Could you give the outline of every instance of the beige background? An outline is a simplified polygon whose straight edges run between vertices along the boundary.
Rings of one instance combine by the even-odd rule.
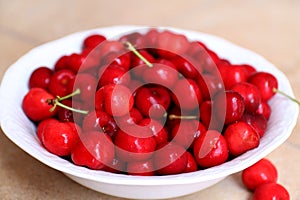
[[[217,35],[260,54],[272,62],[286,74],[292,83],[296,96],[300,97],[300,92],[298,88],[300,84],[300,0],[287,0],[261,1],[257,0],[247,1],[230,0],[226,1],[216,0],[189,0],[179,1],[155,0],[151,1],[131,0],[124,1],[120,0],[99,1],[49,0],[45,1],[31,0],[0,0],[0,64],[1,68],[0,75],[2,77],[6,69],[22,55],[32,48],[41,44],[77,31],[94,28],[115,25],[138,25],[171,26],[199,31]],[[0,199],[99,199],[118,199],[89,190],[70,180],[62,174],[42,164],[22,151],[4,136],[0,133]],[[299,133],[300,127],[298,123],[291,137],[280,147],[268,156],[276,165],[279,171],[279,182],[285,185],[294,199],[300,200],[300,137]],[[222,199],[250,200],[252,195],[242,187],[239,174],[235,174],[216,185],[210,188],[179,199],[206,199],[217,200]]]

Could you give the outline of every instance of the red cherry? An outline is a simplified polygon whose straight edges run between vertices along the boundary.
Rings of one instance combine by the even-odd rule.
[[[82,55],[83,54],[74,53],[70,55],[68,61],[68,69],[72,70],[75,73],[77,73],[83,65],[84,61],[85,63],[86,56]]]
[[[237,66],[240,66],[240,68],[244,69],[247,80],[248,78],[249,77],[256,72],[257,72],[255,68],[252,66],[248,64],[241,64]]]
[[[222,82],[221,77],[216,76],[211,74],[203,74],[196,79],[196,80],[200,90],[201,90],[202,95],[204,100],[210,100],[219,92],[223,90],[224,90],[224,86]]]
[[[79,138],[80,130],[73,129],[75,125],[71,122],[65,122],[67,123],[59,122],[53,122],[49,121],[47,125],[45,125],[44,130],[42,136],[42,142],[46,149],[50,152],[56,155],[61,156],[67,156],[71,154],[71,152],[75,147],[79,141]]]
[[[242,154],[249,150],[256,148],[259,144],[260,143],[260,139],[259,135],[250,125],[245,122],[235,122],[237,123],[230,124],[226,129],[224,133],[224,136],[227,142],[229,150],[232,155],[237,156]]]
[[[94,35],[91,35],[85,38],[83,42],[83,48],[93,48],[97,46],[101,43],[106,40],[105,36],[97,34],[92,34]]]
[[[125,172],[126,168],[126,163],[123,161],[115,157],[112,161],[112,162],[104,166],[101,170],[113,173],[121,173]]]
[[[265,72],[258,72],[253,74],[248,78],[248,82],[256,86],[259,90],[261,94],[262,99],[265,101],[267,101],[275,94],[274,89],[278,89],[278,84],[277,80],[272,74]]]
[[[124,47],[122,43],[118,41],[111,40],[107,40],[103,42],[102,42],[100,46],[99,44],[99,51],[105,53],[105,54],[109,52],[122,52],[124,49]]]
[[[132,54],[128,53],[112,52],[108,52],[101,60],[101,64],[102,66],[113,65],[117,65],[126,71],[128,71],[130,67],[131,63],[130,64],[131,59],[131,55]]]
[[[142,38],[143,37],[142,34],[137,32],[132,32],[134,33],[127,34],[123,36],[118,40],[123,43],[128,42],[129,42],[133,44],[138,47],[140,47],[139,44],[140,46],[140,41]],[[138,42],[138,46],[137,44]]]
[[[153,157],[155,169],[156,169],[158,174],[163,175],[179,174],[183,172],[187,166],[188,156],[185,149],[181,146],[173,143],[168,143],[164,145],[162,145],[157,151],[156,149],[155,153]]]
[[[59,121],[54,118],[48,118],[46,119],[45,119],[38,123],[37,130],[36,132],[39,139],[41,143],[42,142],[42,138],[45,130],[46,130],[45,128],[48,124],[52,123],[56,123]]]
[[[290,200],[290,196],[287,190],[281,185],[277,183],[268,183],[260,186],[256,189],[254,193],[253,200]]]
[[[182,172],[185,173],[194,172],[198,170],[198,166],[196,161],[194,157],[190,152],[186,152],[187,156],[187,164],[185,170]]]
[[[92,131],[94,132],[88,132],[84,134],[80,137],[80,142],[76,145],[71,154],[71,158],[75,165],[90,167],[89,168],[98,170],[103,168],[106,166],[111,164],[114,158],[115,153],[114,146],[109,136],[100,132]]]
[[[200,137],[195,141],[194,148],[193,152],[196,160],[199,165],[206,168],[222,164],[223,163],[228,159],[228,149],[226,141],[220,132],[213,130],[209,130],[205,133],[200,135]]]
[[[91,111],[90,113],[85,116],[83,121],[82,126],[84,132],[96,131],[100,131],[105,133],[112,137],[113,136],[117,133],[118,129],[119,130],[117,125],[112,116],[102,111]]]
[[[53,71],[47,67],[39,67],[31,73],[31,75],[29,79],[29,88],[32,88],[37,87],[42,88],[47,90],[48,88],[49,82],[50,84],[50,79],[53,73]]]
[[[263,115],[257,114],[244,113],[240,120],[245,122],[252,126],[253,129],[259,134],[260,138],[263,137],[264,134],[267,128],[267,121]]]
[[[268,120],[269,120],[271,113],[271,108],[267,102],[263,101],[259,104],[257,111],[256,109],[256,113],[258,114],[261,114],[262,115]]]
[[[61,96],[65,96],[71,93],[73,88],[74,78],[75,80],[75,75],[73,71],[67,69],[63,69],[58,71],[53,74],[50,80],[49,86],[49,90],[53,95],[63,97]]]
[[[156,120],[148,118],[144,118],[143,120],[139,121],[138,125],[147,127],[151,130],[158,146],[159,145],[166,143],[168,140],[168,134],[166,130],[160,122]]]
[[[278,173],[276,168],[271,161],[270,161],[266,159],[261,159],[260,161],[242,171],[242,180],[247,189],[254,191],[256,188],[263,184],[270,183],[274,183],[277,181],[278,177]]]
[[[165,114],[169,107],[171,100],[168,90],[161,86],[157,85],[152,85],[148,87],[142,87],[137,90],[135,98],[135,102],[136,106],[143,115],[148,117],[150,116],[154,118],[161,118]]]
[[[202,101],[202,95],[197,85],[194,80],[190,79],[179,79],[172,90],[173,93],[172,98],[176,105],[182,109],[185,110],[192,110],[198,107],[199,105]]]
[[[158,36],[157,40],[158,44],[157,48],[161,56],[167,58],[172,57],[175,55],[183,55],[187,51],[189,47],[189,43],[187,39],[184,35],[174,33],[170,31],[165,31],[161,32]]]
[[[24,112],[30,120],[35,121],[40,121],[47,118],[53,117],[56,113],[56,108],[55,110],[51,112],[50,109],[54,106],[50,105],[49,106],[48,100],[54,99],[54,96],[45,90],[41,88],[33,88],[29,90],[29,91],[24,97],[22,101],[22,108]]]
[[[152,83],[161,85],[166,87],[167,88],[172,88],[177,80],[178,80],[178,74],[177,70],[167,65],[160,63],[154,63],[152,67],[146,67],[143,73],[143,79],[145,83]]]
[[[175,57],[171,59],[173,60],[171,60],[174,64],[180,73],[186,78],[194,78],[199,75],[203,71],[201,66],[197,63],[195,61],[193,58],[186,56],[185,57],[185,58],[178,56]]]
[[[133,105],[133,98],[131,95],[131,91],[126,87],[122,85],[115,85],[109,84],[111,85],[107,85],[103,86],[103,90],[101,90],[103,93],[103,105],[105,109],[106,112],[112,116],[121,116],[126,114],[132,109]]]
[[[216,109],[217,115],[219,120],[224,120],[224,123],[227,124],[237,121],[241,118],[244,112],[245,108],[244,100],[242,96],[237,92],[233,91],[225,91],[227,92],[222,92],[216,95],[214,99],[214,105]]]
[[[215,109],[214,112],[214,113],[219,111],[218,110],[216,111],[216,108],[213,107],[214,105],[212,101],[205,101],[200,104],[199,113],[200,111],[200,117],[201,121],[207,130],[208,129],[221,130],[223,127],[223,123],[219,123],[219,121],[215,114],[212,115],[212,109]]]
[[[69,60],[70,56],[66,55],[64,55],[60,57],[56,62],[54,66],[54,71],[58,71],[62,69],[68,69],[69,67]]]
[[[171,137],[173,142],[182,146],[186,148],[192,147],[194,143],[200,135],[205,133],[206,132],[206,128],[200,122],[196,120],[182,120],[181,122],[175,125],[171,131]]]
[[[126,126],[131,125],[138,124],[143,118],[142,114],[140,112],[137,108],[132,108],[129,113],[126,114],[120,117],[117,117],[116,120],[118,125],[121,129]]]
[[[116,153],[119,159],[120,159],[126,162],[140,161],[149,159],[152,155],[156,148],[156,142],[152,132],[148,127],[141,127],[141,125],[138,129],[137,126],[127,126],[126,129],[120,130],[118,132],[115,137],[114,142],[116,146]]]
[[[219,67],[218,65],[219,71],[220,73],[224,83],[225,89],[230,89],[237,83],[242,82],[246,82],[247,80],[247,71],[242,67],[238,65],[220,65]]]
[[[206,48],[205,49],[204,51],[201,51],[195,55],[195,60],[199,62],[200,63],[202,67],[204,72],[209,73],[213,72],[217,70],[217,63],[220,62],[220,59],[216,53]]]
[[[242,82],[235,84],[231,89],[237,92],[242,96],[244,100],[245,106],[246,111],[251,112],[255,112],[258,108],[258,107],[261,102],[261,97],[260,92],[256,86],[252,84],[246,82]]]
[[[99,81],[99,87],[110,84],[119,84],[128,85],[130,81],[130,73],[126,73],[128,72],[123,68],[118,65],[114,64],[111,65],[107,67],[104,67],[100,68],[98,73]]]
[[[142,161],[130,162],[127,165],[127,173],[130,175],[149,176],[154,176],[155,174],[155,172],[152,159],[148,160]]]
[[[80,94],[76,96],[74,96],[74,99],[78,99],[86,103],[90,103],[89,99],[90,100],[95,98],[94,97],[98,83],[96,78],[90,74],[86,73],[78,73],[75,78],[74,81],[74,85],[72,91],[73,91],[76,89],[80,89]]]

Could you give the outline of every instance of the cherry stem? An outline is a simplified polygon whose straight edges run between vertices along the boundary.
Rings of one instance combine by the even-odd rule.
[[[273,88],[273,92],[278,93],[286,97],[292,101],[298,104],[299,105],[300,105],[300,101],[299,101],[296,99],[281,91],[276,88]]]
[[[68,110],[70,110],[74,112],[77,112],[83,114],[88,114],[88,111],[86,110],[82,110],[73,108],[63,104],[60,102],[66,99],[70,98],[81,93],[80,89],[77,89],[72,93],[63,97],[59,97],[58,95],[55,99],[49,99],[47,100],[49,104],[54,105],[52,106],[54,107],[50,108],[50,112],[53,112],[57,106],[59,106]]]
[[[83,114],[88,114],[88,111],[86,110],[82,110],[73,108],[65,105],[60,102],[59,103],[59,99],[55,99],[54,101],[54,105],[50,110],[50,112],[53,112],[57,105],[58,106],[59,106],[68,110],[70,110],[74,112],[77,112]]]
[[[153,67],[153,64],[148,61],[145,57],[140,54],[137,50],[131,43],[127,41],[125,44],[125,45],[128,49],[129,50],[131,51],[144,62],[147,66],[152,67]]]
[[[198,119],[198,117],[193,115],[189,116],[180,116],[172,114],[171,114],[167,117],[171,120],[178,119],[185,119],[189,120],[194,119]]]

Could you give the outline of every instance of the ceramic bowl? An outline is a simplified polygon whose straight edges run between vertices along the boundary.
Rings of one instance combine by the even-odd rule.
[[[95,33],[100,33],[110,38],[136,31],[146,31],[148,27],[126,26],[116,26],[85,31],[76,33],[34,48],[9,67],[4,76],[1,84],[0,103],[1,108],[0,117],[2,130],[8,138],[27,153],[41,162],[63,173],[70,178],[82,185],[105,194],[121,197],[140,199],[159,199],[176,197],[193,193],[213,185],[230,175],[240,171],[248,167],[267,155],[284,142],[290,135],[296,123],[298,114],[298,105],[284,97],[276,94],[270,101],[270,105],[272,109],[272,114],[268,123],[268,128],[258,147],[243,154],[236,158],[218,166],[196,172],[176,175],[144,177],[117,174],[101,171],[92,170],[74,165],[68,161],[52,154],[45,150],[39,141],[35,133],[36,126],[24,115],[21,106],[22,99],[28,90],[27,84],[31,72],[36,68],[43,65],[48,66],[52,66],[61,55],[80,51],[81,45],[84,38],[89,35]],[[266,71],[271,73],[278,79],[279,85],[279,89],[292,96],[294,96],[289,82],[285,75],[271,63],[258,54],[238,46],[218,37],[197,32],[172,28],[162,28],[186,35],[191,40],[199,40],[205,43],[209,48],[213,50],[221,57],[227,59],[233,63],[246,63],[252,65],[260,71]]]

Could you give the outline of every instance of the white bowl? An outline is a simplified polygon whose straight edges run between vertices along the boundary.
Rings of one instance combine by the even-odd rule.
[[[3,131],[9,139],[26,152],[43,163],[63,173],[75,181],[87,187],[106,194],[120,197],[142,199],[161,199],[181,196],[196,192],[215,184],[229,175],[241,171],[264,157],[284,142],[290,135],[296,123],[298,115],[298,105],[280,95],[276,95],[270,102],[272,110],[272,114],[268,124],[268,129],[261,141],[259,147],[247,152],[236,158],[221,165],[204,170],[191,173],[177,175],[144,177],[114,174],[102,171],[97,171],[77,166],[61,158],[50,153],[42,147],[36,136],[34,123],[30,122],[23,112],[21,106],[22,99],[28,90],[27,83],[31,72],[36,68],[43,65],[48,66],[52,66],[61,55],[80,51],[82,40],[87,36],[93,33],[99,33],[108,37],[108,38],[135,31],[145,31],[148,27],[126,26],[118,26],[114,27],[103,28],[76,33],[48,43],[35,48],[20,58],[17,62],[10,66],[3,78],[1,86],[0,100],[1,110],[0,114],[1,126]],[[199,40],[204,42],[209,48],[213,50],[221,57],[227,59],[233,63],[247,63],[252,65],[260,71],[264,71],[271,72],[279,80],[279,89],[293,97],[293,93],[289,82],[285,75],[272,64],[259,55],[222,39],[211,35],[190,31],[171,28],[167,28],[173,31],[184,34],[191,40]]]

